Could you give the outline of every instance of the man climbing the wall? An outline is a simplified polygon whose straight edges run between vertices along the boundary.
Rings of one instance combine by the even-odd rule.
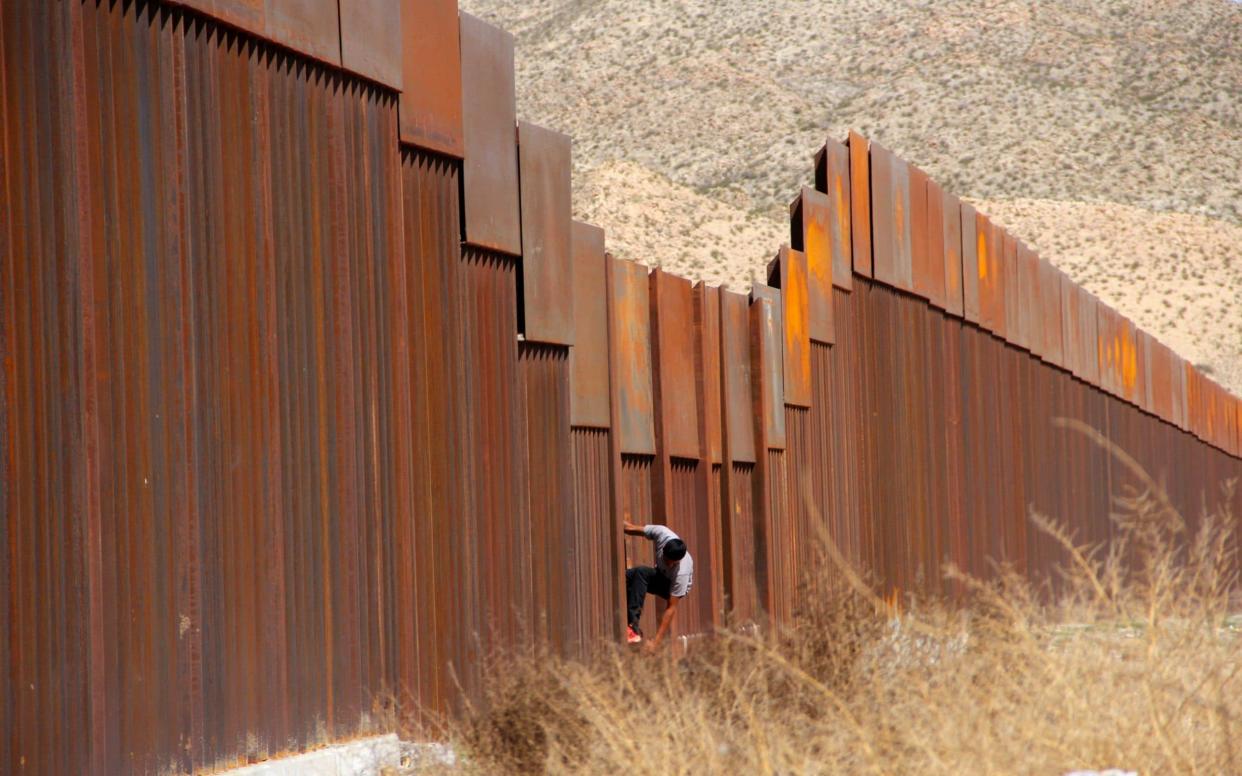
[[[683,541],[669,528],[659,525],[638,525],[625,521],[623,528],[625,534],[645,537],[654,543],[655,566],[636,566],[626,570],[626,584],[628,614],[627,643],[639,644],[644,640],[639,624],[646,596],[649,593],[665,598],[668,603],[655,636],[647,642],[647,649],[654,651],[670,628],[675,617],[679,602],[690,590],[693,580],[693,561]]]

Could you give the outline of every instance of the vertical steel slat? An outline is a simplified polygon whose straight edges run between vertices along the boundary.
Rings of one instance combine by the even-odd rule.
[[[339,45],[341,64],[345,70],[364,76],[397,92],[403,92],[403,30],[402,17],[406,7],[398,0],[339,0]]]
[[[613,390],[617,408],[617,442],[622,453],[655,455],[649,289],[646,268],[634,263],[609,258],[611,278],[610,323],[612,352],[611,371],[614,382]]]
[[[950,292],[946,285],[950,276],[946,264],[946,246],[944,200],[944,194],[940,186],[933,180],[927,177],[922,186],[922,196],[925,200],[925,211],[919,220],[925,233],[924,242],[921,252],[925,254],[923,265],[932,274],[925,279],[927,295],[933,306],[948,311]],[[960,261],[955,252],[950,258]],[[912,187],[912,197],[916,193]],[[960,262],[957,272],[960,273]]]
[[[520,197],[521,201],[521,316],[525,340],[569,346],[574,344],[573,309],[573,260],[571,238],[570,141],[567,136],[522,121],[518,126]]]
[[[700,425],[702,436],[703,457],[712,464],[724,463],[723,441],[722,388],[723,373],[721,367],[721,326],[720,289],[700,283],[693,288],[695,325],[697,338],[696,359],[701,366],[699,370],[701,399],[699,403]]]
[[[815,157],[815,172],[816,190],[827,195],[829,247],[832,261],[831,278],[835,287],[851,290],[853,272],[851,212],[852,207],[850,161],[850,151],[846,144],[829,138]]]
[[[834,341],[832,309],[832,299],[834,260],[834,231],[839,225],[834,223],[830,197],[815,190],[804,187],[799,196],[791,205],[791,248],[805,253],[807,268],[807,312],[809,338],[829,344]]]
[[[758,446],[761,452],[764,446],[781,450],[785,445],[784,412],[785,394],[783,356],[783,322],[782,295],[778,289],[756,283],[752,288],[750,310],[751,378],[756,405],[757,437],[763,440]]]
[[[744,295],[722,290],[720,294],[721,308],[721,354],[723,374],[722,399],[724,410],[724,436],[727,461],[756,463],[756,447],[753,420],[753,397],[751,345],[748,300]]]
[[[519,198],[518,162],[515,128],[514,42],[512,35],[463,12],[460,16],[462,76],[462,130],[464,161],[462,177],[464,229],[465,240],[472,245],[513,255],[520,255],[522,246]]]
[[[571,416],[574,427],[606,428],[610,426],[610,410],[608,372],[608,335],[606,267],[604,232],[601,228],[574,221],[572,230],[573,290],[571,297],[575,346],[570,349],[569,361],[571,376]]]
[[[943,236],[943,259],[945,271],[944,287],[945,291],[945,312],[959,317],[963,315],[963,268],[965,260],[965,253],[962,204],[956,196],[948,192],[942,192],[941,201],[943,222],[941,232]],[[933,182],[928,184],[937,190],[938,185]]]
[[[848,137],[850,196],[850,217],[853,271],[865,277],[873,277],[871,202],[871,180],[869,143],[865,138],[851,130]]]
[[[802,407],[809,407],[811,399],[811,386],[808,275],[806,256],[803,252],[782,246],[776,260],[778,270],[781,305],[782,355],[784,398],[786,404]]]
[[[700,403],[697,388],[700,380],[695,353],[698,344],[695,336],[693,294],[690,281],[657,269],[648,276],[651,331],[651,358],[653,366],[653,403],[655,411],[656,449],[665,457],[696,459],[703,457],[697,407]]]
[[[464,152],[461,53],[457,0],[401,0],[400,23],[402,91],[399,100],[400,134],[401,142],[461,159]]]
[[[932,210],[937,206],[929,201],[929,177],[915,165],[909,164],[907,170],[907,183],[910,227],[909,240],[911,259],[911,291],[938,307],[942,307],[944,270],[939,251],[942,245],[942,238],[933,240],[934,231],[931,222]],[[940,225],[940,213],[935,212],[936,227]],[[933,242],[938,250],[933,252]]]
[[[890,169],[874,193],[899,204],[874,214],[867,141],[826,145],[816,164],[817,194],[800,197],[794,239],[847,269],[829,274],[834,345],[814,340],[810,267],[801,303],[796,250],[784,252],[777,290],[757,286],[754,300],[605,259],[601,233],[586,227],[593,282],[566,281],[563,304],[596,303],[593,354],[604,370],[581,390],[598,402],[597,427],[578,426],[569,348],[518,340],[522,263],[498,250],[462,249],[462,202],[471,200],[462,165],[443,149],[398,151],[404,136],[396,95],[183,9],[90,3],[6,4],[0,11],[1,184],[9,195],[0,209],[0,505],[4,509],[0,662],[0,762],[6,770],[119,773],[216,768],[372,731],[392,689],[403,733],[427,732],[482,695],[486,654],[543,639],[558,652],[583,655],[592,639],[619,636],[624,551],[617,518],[666,520],[689,540],[700,572],[679,633],[709,629],[727,605],[735,622],[792,613],[821,528],[891,594],[939,588],[942,559],[984,576],[998,557],[1037,577],[1064,560],[1060,548],[1028,530],[1026,505],[1072,518],[1086,542],[1113,539],[1109,497],[1133,478],[1087,438],[1050,425],[1054,416],[1083,419],[1161,476],[1195,529],[1202,490],[1240,473],[1238,399],[912,169],[909,200]],[[213,4],[207,11],[257,35],[284,24],[284,46],[312,46],[336,3]],[[908,219],[884,238],[909,242],[917,298],[870,281],[872,223]],[[812,200],[829,211],[820,249],[805,230]],[[567,208],[530,195],[528,216],[566,219]],[[509,154],[516,138],[488,103],[482,109]],[[632,540],[629,561],[650,563],[650,543]],[[503,171],[479,152],[472,163],[489,176]],[[955,296],[973,327],[952,319]]]

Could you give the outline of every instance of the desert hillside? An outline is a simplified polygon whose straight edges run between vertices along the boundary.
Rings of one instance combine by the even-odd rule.
[[[784,205],[810,176],[810,153],[829,135],[842,138],[850,126],[883,143],[989,213],[1094,292],[1242,394],[1242,132],[1242,5],[1224,0],[1194,0],[892,3],[887,0],[691,0],[636,3],[620,0],[463,0],[462,9],[502,25],[516,35],[519,115],[567,132],[575,138],[575,215],[606,227],[611,252],[743,289],[787,234]]]

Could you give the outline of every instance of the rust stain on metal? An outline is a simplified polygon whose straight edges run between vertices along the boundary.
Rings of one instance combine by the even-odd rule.
[[[850,165],[850,217],[852,244],[853,271],[865,277],[871,277],[873,273],[872,244],[871,195],[870,191],[871,179],[868,141],[851,129],[847,139]]]
[[[572,298],[573,287],[573,268],[571,238],[570,139],[565,135],[521,121],[518,128],[521,211],[522,332],[527,340],[564,345],[574,345]]]
[[[518,162],[515,122],[514,43],[512,35],[463,12],[460,17],[463,146],[465,155],[462,177],[465,241],[475,246],[514,255],[520,254],[522,245],[519,197]]]
[[[604,231],[598,227],[575,221],[572,225],[573,280],[572,307],[575,342],[569,357],[571,380],[571,422],[576,427],[608,428],[610,424],[609,380],[608,315]]]
[[[632,262],[609,259],[611,381],[618,414],[619,427],[614,427],[620,451],[629,454],[654,455],[656,451],[654,431],[650,308],[648,273],[645,267]]]
[[[1004,337],[1005,309],[1003,268],[1004,256],[1003,236],[1000,229],[981,213],[976,213],[975,235],[976,281],[978,291],[979,323],[982,328],[999,336]]]
[[[831,344],[834,340],[832,309],[834,260],[835,243],[839,236],[833,233],[840,226],[833,223],[833,207],[829,196],[805,187],[791,206],[792,248],[805,254],[808,276],[808,332],[812,340]]]
[[[407,735],[425,735],[483,696],[485,655],[500,648],[584,656],[595,639],[619,637],[625,544],[618,521],[666,520],[690,540],[701,577],[679,633],[717,626],[726,607],[735,621],[782,619],[817,590],[802,583],[817,561],[809,539],[826,528],[849,558],[869,568],[886,591],[959,592],[938,573],[944,560],[986,577],[997,559],[1038,577],[1065,560],[1059,547],[1028,530],[1027,509],[1070,516],[1083,542],[1107,541],[1111,495],[1135,482],[1090,441],[1052,426],[1053,417],[1081,418],[1159,473],[1193,533],[1203,492],[1240,475],[1238,399],[1043,262],[1007,265],[1000,231],[946,194],[938,233],[932,182],[925,218],[911,199],[912,244],[962,267],[963,309],[980,318],[979,236],[990,280],[983,307],[1038,358],[911,295],[869,280],[871,213],[866,141],[854,135],[838,162],[848,190],[833,184],[833,144],[825,148],[822,185],[860,277],[831,291],[836,344],[811,343],[796,295],[797,253],[786,251],[778,291],[757,286],[754,300],[605,258],[599,229],[570,227],[574,347],[518,340],[524,258],[462,243],[463,164],[440,148],[403,148],[394,91],[324,66],[267,35],[272,13],[310,37],[337,3],[195,1],[185,8],[141,3],[9,3],[0,5],[0,176],[9,198],[0,212],[0,494],[6,546],[0,557],[0,772],[67,773],[197,772],[373,731],[376,706]],[[786,404],[795,390],[802,342],[810,349],[807,407]],[[654,405],[651,304],[655,304],[659,416]],[[567,209],[530,194],[523,203],[562,219]],[[630,540],[629,560],[650,563],[650,542]],[[495,66],[493,49],[469,54],[466,68]],[[580,391],[591,402],[593,427],[577,426]]]
[[[850,151],[846,144],[830,138],[815,156],[815,175],[816,189],[828,197],[829,246],[832,262],[831,280],[835,286],[847,290],[852,289],[851,200],[850,175]]]
[[[870,152],[871,178],[871,217],[875,279],[905,291],[913,291],[912,242],[910,180],[906,162],[879,144],[872,142]]]
[[[403,89],[399,99],[400,134],[402,142],[458,158],[463,156],[461,56],[457,0],[401,0],[401,60]]]
[[[810,405],[811,384],[810,365],[810,339],[808,331],[808,276],[805,253],[783,246],[776,259],[779,276],[780,299],[782,303],[783,367],[784,401],[788,404],[805,407]]]

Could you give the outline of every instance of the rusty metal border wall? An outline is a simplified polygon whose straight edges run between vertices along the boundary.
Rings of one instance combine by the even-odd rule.
[[[1056,417],[1081,420],[1143,464],[1193,523],[1223,481],[1242,475],[1242,403],[912,165],[859,135],[827,141],[791,209],[791,240],[749,297],[607,257],[602,230],[570,220],[566,138],[515,120],[511,37],[441,0],[180,0],[164,3],[6,2],[0,10],[0,176],[0,632],[0,769],[10,773],[211,771],[377,729],[422,735],[481,693],[491,655],[537,645],[575,656],[623,630],[623,569],[651,561],[648,542],[620,536],[621,521],[667,523],[688,539],[699,574],[674,636],[792,616],[827,580],[824,537],[892,596],[915,589],[957,593],[942,577],[945,561],[984,576],[998,559],[1041,577],[1064,559],[1026,520],[1028,508],[1064,519],[1084,542],[1110,539],[1109,499],[1134,477],[1089,437],[1053,424]]]

